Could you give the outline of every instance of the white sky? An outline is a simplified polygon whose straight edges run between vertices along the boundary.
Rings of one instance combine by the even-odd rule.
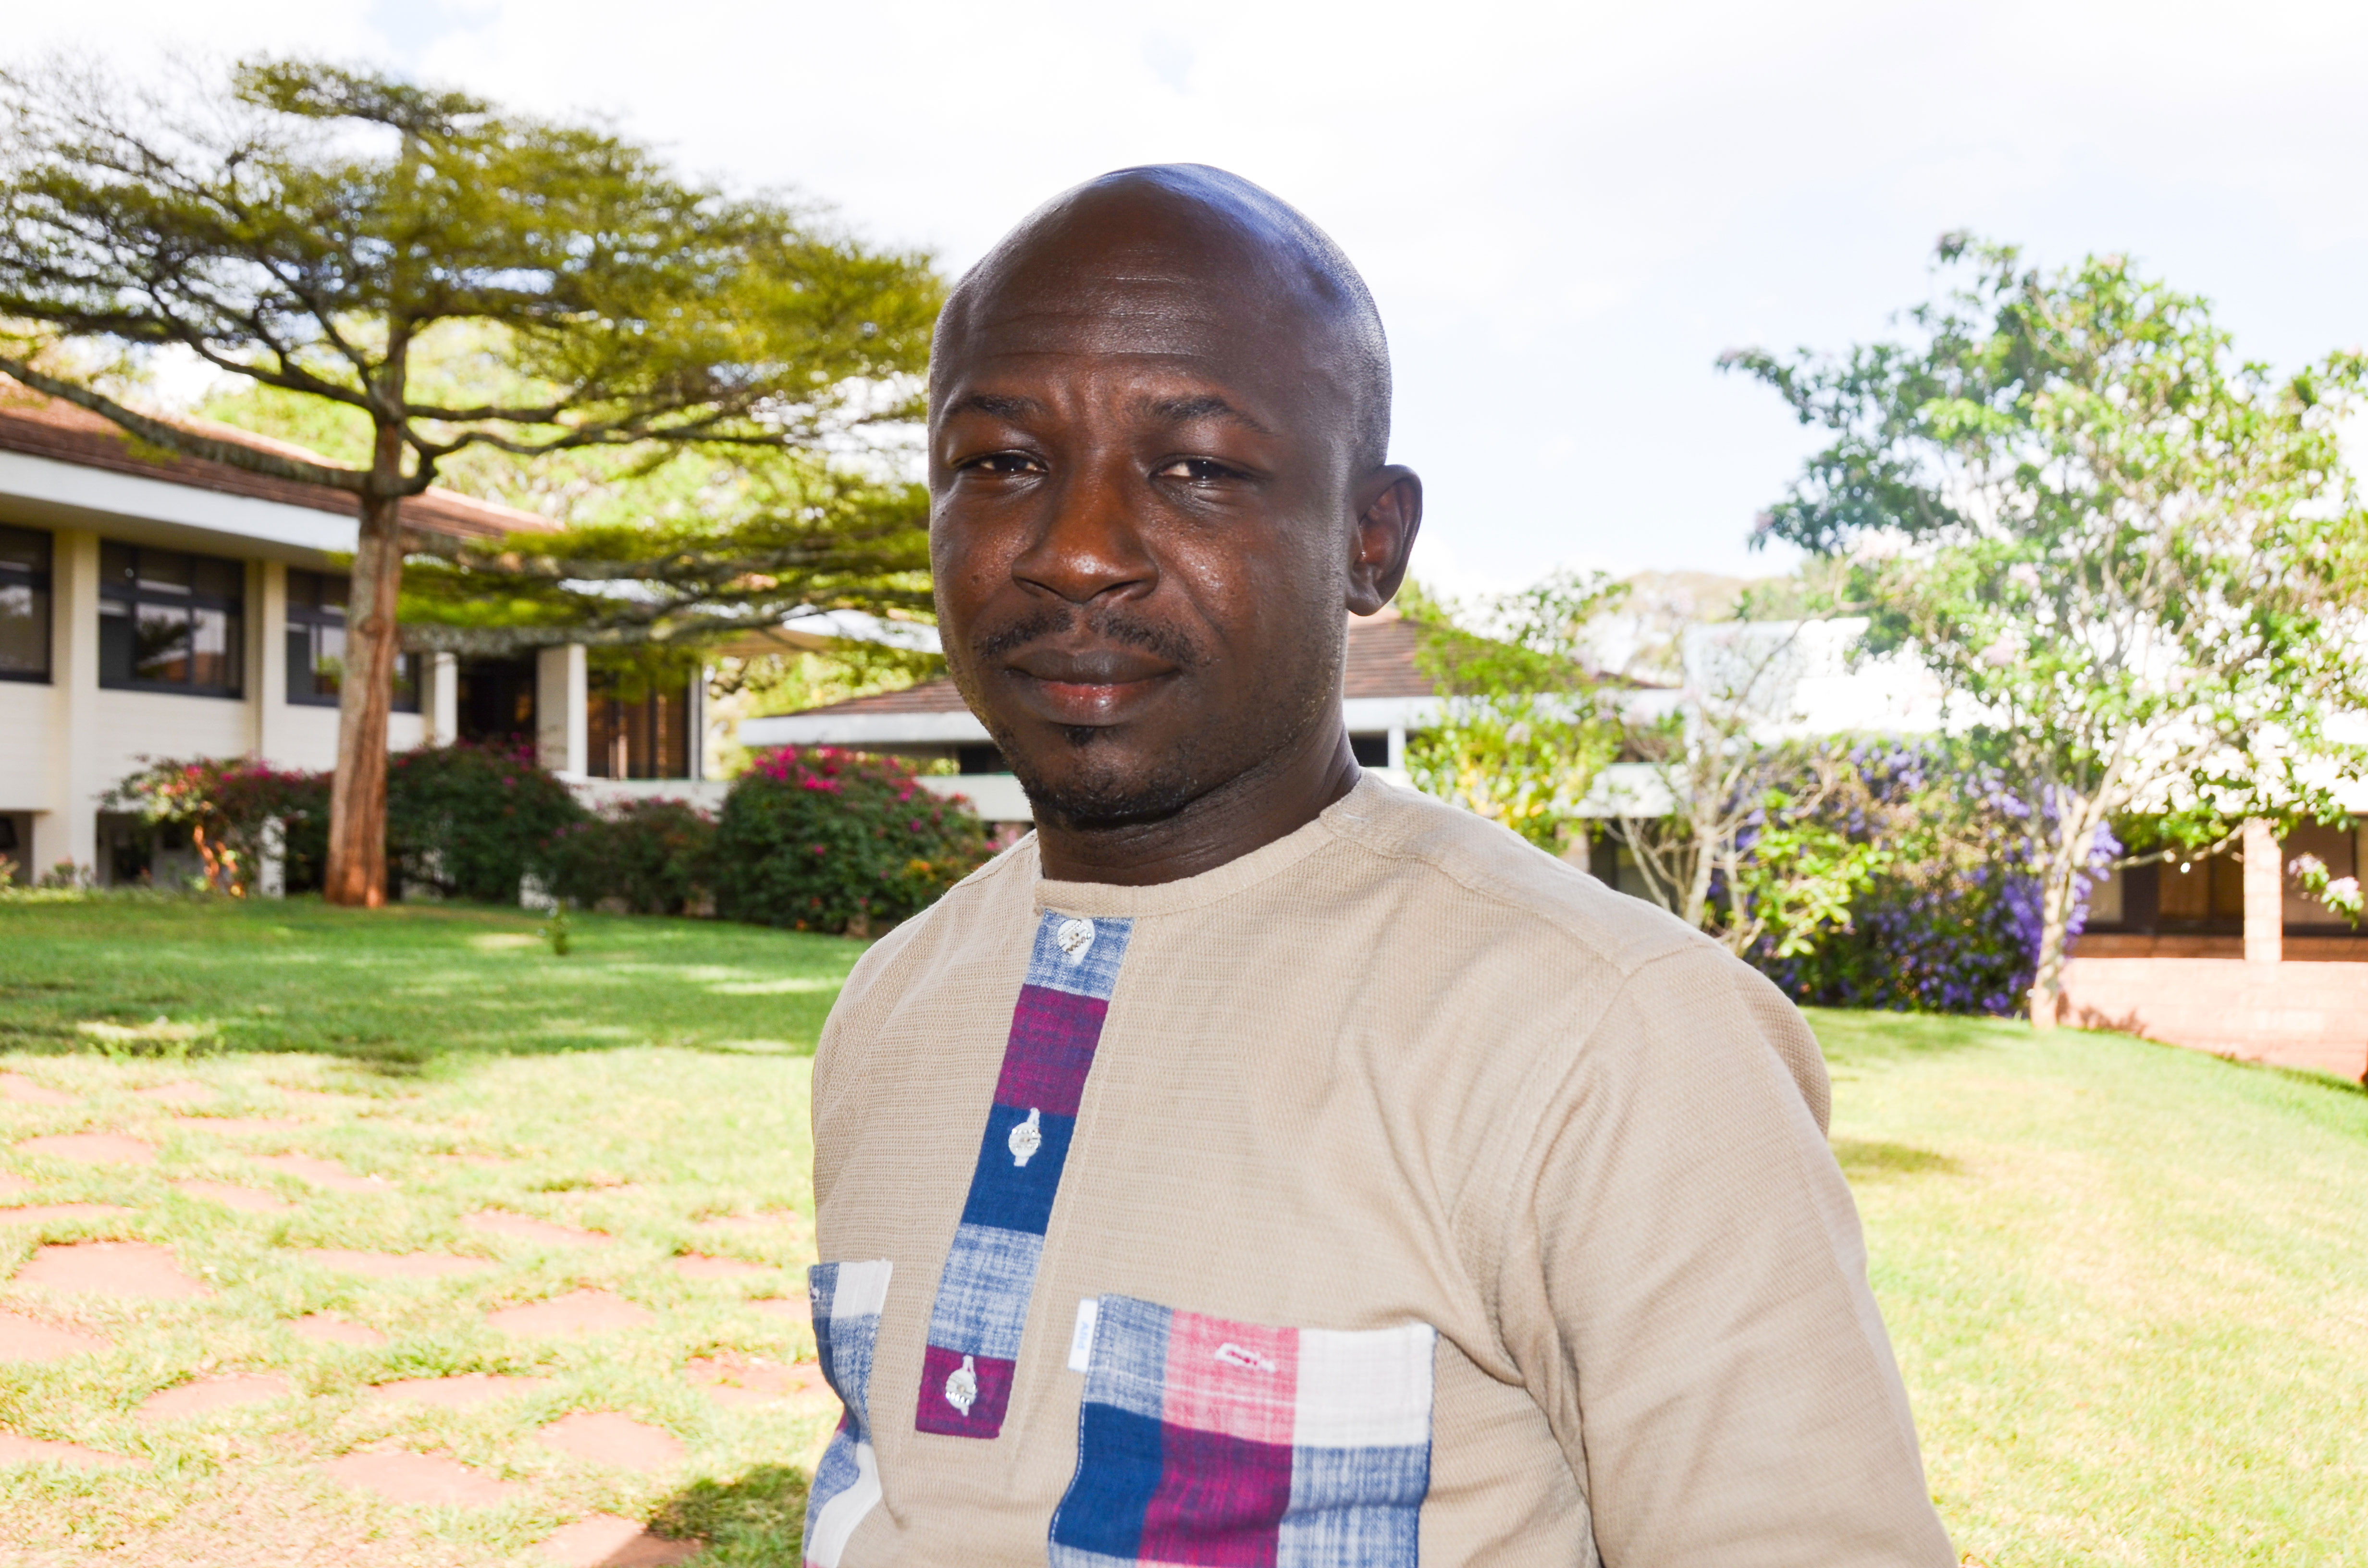
[[[2216,301],[2242,352],[2289,367],[2368,335],[2368,5],[1997,0],[1980,6],[1827,0],[1785,4],[1118,4],[619,3],[615,0],[112,0],[105,7],[18,7],[0,57],[23,61],[63,44],[144,70],[164,56],[270,48],[382,62],[536,110],[608,112],[696,171],[820,197],[870,239],[930,247],[956,272],[1044,197],[1107,168],[1164,159],[1218,163],[1267,185],[1331,231],[1368,276],[1393,336],[1398,389],[1395,456],[1425,474],[1430,512],[1417,570],[1454,589],[1515,585],[1560,564],[1763,573],[1786,562],[1744,545],[1752,515],[1780,494],[1811,444],[1770,392],[1713,370],[1721,349],[1752,344],[1842,347],[1920,295],[1933,238],[1956,226],[2025,244],[2044,262],[2116,249]]]

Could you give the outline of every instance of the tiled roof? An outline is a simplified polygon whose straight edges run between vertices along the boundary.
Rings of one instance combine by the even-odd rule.
[[[1430,697],[1435,689],[1413,662],[1418,633],[1416,625],[1387,610],[1376,618],[1349,620],[1343,696],[1348,699]],[[878,693],[799,711],[799,717],[909,714],[967,711],[967,706],[951,678],[938,678],[896,690]]]
[[[258,473],[215,461],[143,449],[109,420],[78,406],[35,393],[0,377],[0,449],[216,492],[353,516],[358,515],[359,499],[349,493]],[[497,539],[517,531],[554,531],[556,525],[537,514],[436,488],[401,501],[400,515],[406,527],[464,540]],[[208,421],[184,420],[184,424],[209,436],[281,455],[322,462],[330,460],[306,449]]]

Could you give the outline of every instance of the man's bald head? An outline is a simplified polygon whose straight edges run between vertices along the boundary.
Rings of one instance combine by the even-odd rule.
[[[1067,315],[1084,309],[1118,319],[1174,312],[1180,295],[1211,295],[1234,329],[1257,342],[1281,333],[1312,337],[1310,359],[1322,370],[1306,392],[1339,399],[1342,428],[1351,445],[1351,472],[1367,472],[1385,462],[1391,419],[1391,371],[1384,331],[1369,290],[1342,250],[1304,214],[1255,184],[1207,165],[1166,165],[1115,170],[1062,194],[1031,213],[962,278],[940,316],[932,356],[932,406],[939,404],[952,369],[982,329],[1047,304]]]

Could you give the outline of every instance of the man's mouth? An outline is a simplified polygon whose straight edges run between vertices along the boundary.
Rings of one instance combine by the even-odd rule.
[[[1007,660],[1004,665],[1011,687],[1038,716],[1063,725],[1106,725],[1120,722],[1129,710],[1178,672],[1175,664],[1134,648],[1069,650],[1032,647]]]

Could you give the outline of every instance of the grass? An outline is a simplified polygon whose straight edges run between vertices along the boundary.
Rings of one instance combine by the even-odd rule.
[[[114,1349],[0,1377],[0,1429],[131,1455],[138,1469],[0,1466],[0,1557],[11,1563],[528,1564],[552,1528],[597,1510],[712,1542],[703,1564],[793,1562],[805,1472],[835,1413],[825,1399],[721,1407],[682,1375],[697,1357],[810,1358],[807,1331],[751,1303],[796,1291],[812,1244],[803,1059],[856,944],[706,923],[580,918],[574,954],[554,958],[518,913],[444,908],[353,915],[306,905],[156,903],[0,905],[0,1065],[77,1096],[71,1106],[0,1103],[0,1173],[28,1184],[0,1203],[114,1202],[130,1213],[0,1226],[0,1279],[45,1244],[106,1238],[163,1244],[215,1294],[193,1301],[117,1301],[0,1284],[0,1307],[111,1337]],[[1986,1021],[1815,1014],[1836,1078],[1835,1148],[1866,1219],[1874,1280],[1915,1403],[1935,1497],[1960,1549],[1981,1564],[2368,1564],[2368,1096],[2353,1086],[2121,1040]],[[338,1454],[382,1445],[448,1454],[521,1489],[495,1508],[417,1508],[346,1490],[319,1468]],[[674,1435],[684,1461],[646,1478],[562,1457],[534,1439],[538,1426],[575,1410],[618,1411]],[[575,1339],[514,1340],[485,1324],[485,1312],[583,1288],[609,1290],[650,1312],[648,1325]],[[136,1419],[139,1402],[202,1370],[279,1371],[302,1397],[166,1424]],[[372,1382],[477,1370],[547,1378],[537,1392],[465,1412],[389,1406],[362,1396]],[[318,1267],[304,1247],[462,1254],[489,1267],[441,1279],[373,1280]],[[153,1165],[78,1165],[15,1148],[40,1134],[105,1130],[153,1142]],[[212,1132],[131,1091],[188,1078],[212,1088],[207,1115],[301,1119],[285,1132]],[[515,1240],[463,1222],[488,1209],[600,1230],[616,1239],[597,1249]],[[257,1162],[290,1151],[385,1179],[379,1191],[329,1191]],[[276,1191],[290,1209],[241,1214],[173,1188],[192,1176]],[[301,1340],[285,1325],[314,1312],[378,1328],[385,1344],[350,1348]],[[690,1249],[764,1264],[768,1272],[712,1280],[682,1278],[667,1259]],[[702,1218],[772,1211],[797,1217],[764,1230],[715,1232]]]
[[[554,962],[534,916],[520,911],[427,903],[359,914],[302,900],[247,904],[215,900],[160,899],[0,905],[0,1051],[62,1051],[105,1048],[144,1052],[176,1043],[235,1051],[324,1052],[404,1069],[447,1054],[552,1052],[639,1045],[780,1054],[808,1051],[860,943],[724,923],[572,915],[573,953]]]
[[[0,1065],[77,1097],[58,1107],[0,1101],[0,1171],[29,1185],[0,1204],[110,1203],[131,1213],[0,1226],[0,1279],[47,1244],[112,1239],[162,1244],[214,1294],[199,1301],[136,1301],[0,1287],[0,1306],[113,1340],[100,1355],[7,1369],[0,1382],[0,1430],[131,1456],[139,1468],[90,1472],[46,1463],[0,1469],[0,1557],[13,1563],[480,1564],[540,1562],[534,1543],[587,1513],[620,1515],[713,1542],[703,1564],[794,1562],[805,1471],[837,1415],[827,1398],[723,1408],[683,1375],[692,1359],[731,1354],[780,1364],[813,1358],[810,1331],[750,1302],[800,1297],[812,1246],[805,1054],[859,944],[700,923],[579,918],[571,957],[553,958],[527,915],[450,908],[356,916],[303,903],[251,908],[160,903],[0,907]],[[320,1471],[320,1460],[380,1446],[445,1454],[523,1489],[493,1508],[406,1508],[347,1490]],[[552,1453],[535,1429],[574,1410],[616,1411],[670,1433],[688,1449],[683,1465],[648,1479]],[[588,1288],[614,1292],[654,1314],[650,1326],[572,1338],[514,1339],[485,1324],[486,1312]],[[161,1425],[136,1419],[140,1401],[209,1370],[286,1375],[301,1398]],[[373,1382],[480,1371],[549,1379],[538,1392],[467,1411],[389,1405],[363,1396]],[[438,1252],[484,1259],[490,1267],[446,1278],[372,1279],[319,1267],[303,1248]],[[99,1130],[133,1134],[157,1149],[154,1165],[84,1165],[22,1152],[25,1138]],[[211,1089],[203,1118],[300,1119],[288,1131],[219,1132],[132,1090],[188,1079]],[[598,1248],[517,1240],[462,1222],[486,1210],[598,1230],[614,1240]],[[243,1213],[175,1189],[190,1177],[272,1191],[291,1205],[279,1214]],[[332,1160],[382,1190],[328,1190],[258,1162],[283,1152]],[[308,1313],[328,1313],[381,1332],[379,1346],[316,1345],[287,1326]],[[723,1280],[682,1278],[668,1259],[690,1251],[768,1266]],[[763,1229],[702,1229],[706,1217],[788,1213]]]
[[[1870,1239],[1872,1275],[1914,1401],[1933,1493],[1960,1551],[1986,1564],[2368,1564],[2368,1092],[2324,1076],[2256,1068],[2116,1037],[2063,1031],[2044,1038],[2009,1022],[1823,1013],[1812,1015],[1836,1078],[1835,1150],[1856,1192]]]

